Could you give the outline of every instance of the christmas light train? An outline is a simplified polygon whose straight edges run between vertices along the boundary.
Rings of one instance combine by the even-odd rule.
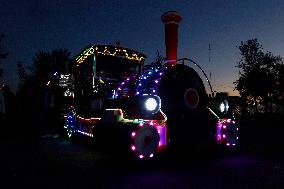
[[[133,154],[140,158],[151,158],[156,153],[167,150],[171,138],[176,138],[169,133],[167,115],[163,112],[162,99],[157,95],[162,95],[164,100],[169,93],[167,91],[164,95],[160,93],[160,84],[164,76],[168,78],[171,70],[180,65],[184,71],[185,67],[192,72],[194,70],[183,64],[183,63],[168,67],[151,67],[140,76],[134,74],[113,85],[114,88],[109,88],[107,92],[112,94],[104,96],[104,108],[97,117],[80,115],[85,113],[77,113],[75,107],[71,107],[66,117],[66,122],[65,126],[68,136],[72,137],[79,134],[94,138],[94,140],[107,148],[120,148],[125,151],[130,150]],[[186,88],[181,100],[184,105],[180,109],[184,110],[185,115],[192,118],[191,114],[195,115],[198,114],[202,115],[207,111],[217,119],[216,123],[211,123],[216,126],[216,143],[231,146],[235,146],[237,142],[238,136],[237,132],[229,130],[239,130],[235,125],[235,121],[228,119],[220,119],[210,108],[205,106],[205,96],[201,97],[199,88]],[[102,93],[97,89],[106,90],[105,88],[96,86],[104,83],[101,78],[94,81],[94,77],[91,83],[96,85],[89,85],[95,90],[91,93]],[[184,128],[180,129],[182,133],[199,132],[204,132],[204,130],[193,129],[193,128],[188,129]],[[214,131],[214,127],[207,126],[207,137],[209,138],[210,132]],[[166,109],[167,114],[175,114],[170,111],[179,111],[181,110],[170,108]],[[100,96],[96,96],[94,101],[102,100]],[[93,100],[90,99],[88,103],[94,105]],[[98,103],[94,104],[99,108],[103,107]],[[187,98],[188,90],[192,93]],[[200,87],[204,90],[203,83]],[[87,108],[88,111],[94,108]],[[81,85],[80,81],[77,85]],[[195,77],[198,75],[195,72]],[[199,143],[199,140],[194,141]],[[97,58],[90,58],[93,60]],[[202,105],[200,109],[197,108]],[[200,117],[202,120],[204,117]]]
[[[172,40],[171,33],[177,34],[176,22],[180,21],[179,15],[175,12],[169,12],[161,17],[165,23],[166,33],[167,61],[159,66],[152,66],[145,69],[144,62],[146,56],[139,52],[119,46],[105,45],[88,46],[77,56],[74,67],[74,104],[70,109],[65,117],[65,127],[68,136],[72,138],[78,135],[85,135],[92,138],[97,144],[105,149],[118,149],[125,153],[129,153],[139,158],[152,158],[158,153],[171,148],[189,148],[205,141],[209,143],[213,141],[217,144],[229,147],[235,147],[237,143],[239,130],[233,117],[220,111],[216,115],[216,105],[210,103],[202,80],[198,73],[191,67],[185,64],[186,61],[192,63],[202,71],[212,92],[211,85],[205,73],[197,63],[188,59],[177,61],[175,48],[177,41]]]

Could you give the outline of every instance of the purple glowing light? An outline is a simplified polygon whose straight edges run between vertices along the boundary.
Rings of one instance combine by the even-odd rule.
[[[136,135],[136,132],[132,132],[131,135],[133,137],[137,136]]]
[[[142,159],[145,157],[143,155],[139,155],[139,158]]]
[[[132,151],[135,151],[136,149],[136,148],[133,144],[131,147]]]
[[[221,128],[222,127],[222,123],[220,122],[218,122],[217,125],[218,128]]]
[[[217,135],[217,140],[221,140],[221,135]]]
[[[234,122],[233,120],[229,119],[222,119],[224,120],[219,120],[216,126],[216,142],[219,144],[223,144],[227,146],[235,146],[238,145],[234,142],[240,137],[236,136],[237,134],[238,133],[234,130],[238,130],[238,129],[233,122]]]
[[[151,153],[149,157],[152,158],[153,158],[154,155],[152,154]]]
[[[167,143],[167,131],[165,130],[167,130],[166,126],[156,126],[157,129],[160,136],[159,146],[164,145],[168,144]]]

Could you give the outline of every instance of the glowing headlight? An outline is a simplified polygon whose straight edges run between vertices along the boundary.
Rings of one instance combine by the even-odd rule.
[[[222,102],[220,106],[220,111],[223,113],[225,110],[225,106],[223,102]]]
[[[158,103],[156,99],[152,98],[148,98],[145,102],[145,108],[149,111],[153,111],[158,107]]]
[[[224,113],[228,112],[229,108],[228,102],[229,101],[225,100],[220,104],[220,108],[219,106],[221,112]]]

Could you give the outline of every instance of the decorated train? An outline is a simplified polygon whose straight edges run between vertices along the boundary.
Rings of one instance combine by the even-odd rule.
[[[162,19],[165,24],[167,56],[166,60],[149,66],[144,65],[146,56],[139,52],[116,45],[91,45],[85,48],[76,58],[73,71],[74,83],[74,103],[67,112],[64,125],[67,135],[71,138],[81,135],[90,137],[97,145],[106,150],[120,149],[120,153],[130,154],[141,159],[152,158],[159,153],[171,149],[186,149],[196,145],[213,143],[223,146],[233,148],[237,145],[239,129],[233,114],[229,110],[229,104],[224,104],[225,101],[219,102],[210,100],[202,80],[198,73],[193,67],[199,69],[208,83],[211,93],[212,88],[206,74],[197,63],[187,58],[178,60],[176,56],[177,44],[177,24],[181,19],[177,12],[170,11],[163,15]]]

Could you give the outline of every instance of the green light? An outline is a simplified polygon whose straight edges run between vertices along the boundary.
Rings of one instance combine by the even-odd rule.
[[[207,108],[217,119],[221,119],[219,117],[211,108],[207,107]]]

